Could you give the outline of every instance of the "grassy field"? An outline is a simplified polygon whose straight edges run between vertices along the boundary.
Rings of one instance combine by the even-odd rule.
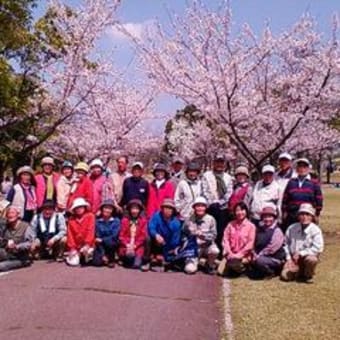
[[[326,248],[317,271],[314,284],[292,283],[285,283],[276,278],[269,281],[252,281],[246,278],[235,279],[231,281],[232,296],[231,298],[232,314],[234,325],[234,336],[235,340],[252,339],[273,339],[277,340],[284,339],[323,339],[335,339],[340,337],[340,189],[325,189],[325,207],[320,225],[325,233]]]

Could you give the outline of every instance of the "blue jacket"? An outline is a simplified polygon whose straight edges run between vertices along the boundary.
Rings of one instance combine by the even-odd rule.
[[[103,244],[106,245],[112,245],[117,246],[118,244],[118,237],[120,229],[120,220],[117,218],[111,218],[107,221],[100,217],[99,216],[96,220],[96,226],[95,230],[96,238],[100,238],[103,240]]]
[[[123,192],[122,203],[121,201],[122,206],[126,206],[129,202],[129,201],[133,199],[140,199],[145,207],[148,199],[149,191],[149,184],[145,179],[141,178],[131,177],[129,177],[124,180],[123,187]]]
[[[156,212],[152,217],[149,223],[148,228],[149,234],[153,239],[158,234],[163,237],[165,241],[165,245],[163,247],[163,255],[166,261],[171,261],[174,257],[174,253],[170,252],[180,246],[181,242],[181,221],[176,217],[172,217],[169,222],[165,220],[160,212]]]

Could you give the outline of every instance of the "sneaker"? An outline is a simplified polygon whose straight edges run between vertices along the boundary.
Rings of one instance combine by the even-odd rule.
[[[151,269],[151,265],[149,261],[148,263],[146,263],[141,266],[141,271],[143,272],[147,272]]]

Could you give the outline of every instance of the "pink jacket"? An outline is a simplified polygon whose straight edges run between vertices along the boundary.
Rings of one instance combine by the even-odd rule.
[[[101,203],[105,200],[109,199],[113,199],[114,200],[113,190],[107,178],[103,175],[101,177],[95,178],[90,177],[90,179],[93,185],[93,199],[92,212],[96,214],[99,210]]]
[[[36,191],[37,205],[39,209],[42,205],[45,199],[46,195],[46,181],[44,175],[41,173],[35,176],[36,184]],[[53,175],[54,195],[56,199],[56,190],[58,181],[60,177],[61,176],[57,173],[53,172],[52,177]]]
[[[152,218],[150,217],[156,212],[160,210],[160,207],[166,197],[167,198],[174,199],[175,189],[173,183],[169,180],[167,180],[161,185],[159,189],[157,187],[154,181],[153,182],[149,184],[149,195],[147,205],[146,213],[148,218]]]
[[[234,220],[228,224],[224,232],[223,241],[223,254],[228,258],[233,258],[233,257],[250,259],[251,255],[254,248],[256,229],[255,225],[251,223],[247,218],[240,223]]]

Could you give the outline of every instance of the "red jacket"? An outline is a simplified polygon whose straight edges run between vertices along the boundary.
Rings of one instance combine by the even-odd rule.
[[[163,202],[165,198],[174,199],[175,189],[173,184],[171,181],[167,180],[161,185],[159,189],[157,187],[154,180],[153,182],[149,184],[149,195],[147,205],[146,213],[148,218],[151,218],[154,213],[160,210],[160,207]]]
[[[77,198],[84,198],[90,205],[90,210],[92,209],[93,203],[93,185],[91,181],[88,177],[84,177],[82,181],[77,183],[73,184],[68,200],[67,206],[67,210],[68,210],[72,207],[73,201]]]
[[[144,254],[144,250],[145,244],[147,237],[147,220],[144,216],[138,217],[134,246],[135,244],[135,252],[136,256],[142,257]],[[128,217],[124,217],[121,222],[121,227],[119,237],[120,244],[119,249],[119,256],[126,256],[127,245],[131,242],[131,235],[130,220]]]
[[[76,216],[71,216],[68,222],[67,237],[67,246],[69,250],[80,250],[83,246],[87,245],[93,248],[95,241],[95,218],[94,214],[90,212],[86,212],[83,217],[79,218],[75,217]]]

